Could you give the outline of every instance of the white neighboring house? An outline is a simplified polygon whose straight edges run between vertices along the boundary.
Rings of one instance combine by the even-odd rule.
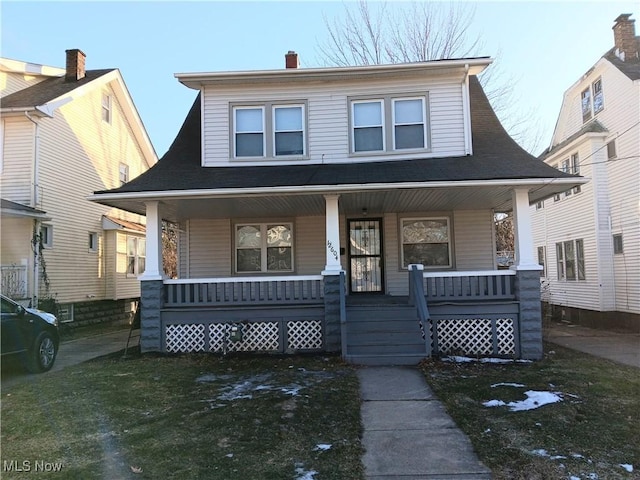
[[[636,331],[640,330],[640,80],[639,37],[635,36],[634,20],[626,13],[616,19],[613,27],[615,46],[601,57],[583,76],[566,91],[550,147],[542,156],[547,164],[571,173],[577,173],[590,179],[590,183],[565,191],[532,207],[534,244],[537,249],[539,262],[545,266],[546,285],[542,295],[564,318],[590,326],[629,329]]]
[[[138,276],[145,269],[145,217],[88,201],[87,196],[97,189],[117,187],[144,172],[157,162],[157,157],[118,69],[85,70],[85,54],[78,49],[66,51],[66,70],[2,58],[0,64],[1,104],[0,140],[2,214],[1,239],[2,292],[26,303],[38,304],[38,300],[53,299],[59,303],[62,320],[83,320],[116,319],[130,314],[133,299],[140,297]]]

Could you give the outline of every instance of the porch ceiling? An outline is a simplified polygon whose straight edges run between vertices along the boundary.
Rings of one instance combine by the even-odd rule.
[[[325,215],[325,202],[324,195],[338,193],[340,213],[348,215],[361,215],[365,207],[369,215],[378,215],[392,212],[443,211],[483,209],[493,209],[497,211],[510,211],[512,207],[512,190],[516,185],[493,185],[484,187],[474,186],[460,187],[404,188],[357,191],[336,192],[329,189],[320,192],[278,193],[258,193],[239,196],[184,197],[174,198],[164,196],[156,199],[162,201],[161,212],[163,218],[176,222],[192,218],[250,218]],[[559,191],[567,190],[567,186],[560,188],[556,184],[530,186],[530,202],[534,203]],[[145,207],[142,200],[130,199],[114,202],[113,206],[145,214]],[[147,196],[146,200],[153,200]]]

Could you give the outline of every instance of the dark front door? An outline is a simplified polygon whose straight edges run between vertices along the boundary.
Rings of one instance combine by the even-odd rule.
[[[350,293],[383,293],[384,288],[383,277],[383,245],[380,219],[348,220],[349,244]]]

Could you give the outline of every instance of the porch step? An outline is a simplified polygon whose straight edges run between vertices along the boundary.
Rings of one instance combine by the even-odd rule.
[[[383,304],[379,305],[351,305],[347,307],[347,314],[346,331],[347,343],[346,360],[365,365],[415,365],[425,357],[425,348],[416,315],[415,307],[407,305],[394,305]]]
[[[417,365],[427,356],[424,354],[408,354],[386,355],[347,355],[346,360],[347,362],[358,365],[377,366],[411,365]]]

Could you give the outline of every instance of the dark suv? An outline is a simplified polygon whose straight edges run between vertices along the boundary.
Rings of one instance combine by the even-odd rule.
[[[52,368],[58,351],[59,342],[58,321],[53,314],[34,309],[24,307],[0,294],[1,304],[1,355],[20,354],[25,361],[26,368],[33,373],[48,371]]]

